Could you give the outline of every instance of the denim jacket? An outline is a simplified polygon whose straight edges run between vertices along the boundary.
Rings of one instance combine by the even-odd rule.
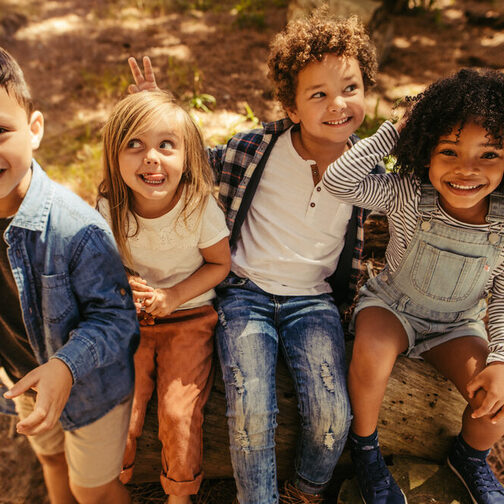
[[[134,381],[133,353],[138,343],[139,328],[129,286],[111,231],[100,215],[77,196],[49,179],[37,163],[33,161],[31,182],[22,204],[3,235],[8,247],[8,256],[18,291],[27,338],[40,365],[55,357],[61,359],[70,369],[73,379],[71,394],[60,418],[63,428],[69,430],[84,426],[100,418],[131,393]],[[0,401],[0,411],[7,412],[12,405],[2,397]]]

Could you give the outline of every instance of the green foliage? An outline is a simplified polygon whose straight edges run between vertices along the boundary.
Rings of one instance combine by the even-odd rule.
[[[101,159],[102,153],[102,147],[99,124],[79,124],[51,137],[45,137],[36,156],[45,170],[52,179],[64,185],[79,195],[89,203],[93,205],[95,201],[98,185],[102,177]]]
[[[240,0],[235,5],[233,10],[237,13],[236,24],[241,28],[249,27],[261,30],[266,27],[265,14],[265,0]]]
[[[193,80],[193,93],[189,101],[189,107],[197,110],[201,110],[208,113],[211,109],[207,105],[213,106],[216,104],[216,100],[214,96],[205,93],[201,93],[200,88],[200,72],[197,70],[195,70]]]
[[[128,85],[131,83],[131,74],[129,68],[123,63],[111,66],[109,65],[104,69],[96,72],[85,68],[80,71],[83,88],[86,93],[90,93],[95,95],[100,100],[108,101],[113,98],[117,98],[126,93]]]
[[[361,138],[365,138],[374,134],[379,127],[386,119],[386,118],[379,115],[378,111],[379,103],[379,99],[377,99],[372,117],[366,114],[363,122],[359,128],[355,133]]]

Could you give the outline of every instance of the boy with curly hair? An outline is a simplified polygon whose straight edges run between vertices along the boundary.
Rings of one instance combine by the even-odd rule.
[[[374,83],[377,66],[374,47],[357,18],[331,20],[325,11],[319,11],[307,19],[291,22],[272,42],[268,63],[270,77],[275,84],[276,94],[288,117],[233,136],[226,145],[209,150],[209,157],[217,179],[231,234],[232,272],[218,288],[218,309],[217,344],[226,390],[231,456],[240,504],[267,504],[320,502],[345,444],[350,421],[350,407],[346,387],[345,348],[343,331],[337,306],[353,298],[362,252],[364,210],[350,205],[337,205],[320,182],[326,167],[356,142],[355,130],[361,125],[365,114],[364,91]],[[275,375],[279,345],[282,349],[296,387],[299,409],[302,418],[294,481],[287,483],[282,496],[278,493],[274,441],[277,409]],[[144,58],[145,78],[132,58],[130,63],[136,84],[131,90],[154,89],[156,84],[148,58]]]

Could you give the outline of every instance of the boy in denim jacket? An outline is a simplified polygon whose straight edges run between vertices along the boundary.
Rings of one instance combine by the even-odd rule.
[[[13,57],[0,48],[0,233],[0,279],[3,296],[0,306],[0,364],[3,368],[3,380],[12,387],[0,400],[0,410],[7,412],[9,399],[13,399],[20,419],[16,431],[27,436],[41,462],[51,503],[130,503],[128,492],[118,480],[128,427],[134,377],[132,357],[138,338],[137,319],[127,280],[109,228],[98,213],[73,194],[50,180],[32,158],[32,151],[38,147],[43,134],[43,115],[35,110],[21,70]]]
[[[327,166],[359,139],[354,134],[364,118],[364,90],[374,83],[377,66],[374,48],[362,26],[355,18],[332,20],[321,10],[308,19],[292,22],[272,42],[268,64],[277,95],[288,117],[233,136],[226,145],[209,150],[209,159],[219,185],[219,194],[231,233],[232,266],[230,276],[217,288],[219,321],[215,332],[226,392],[231,457],[237,489],[237,502],[244,504],[320,503],[346,441],[350,420],[350,406],[346,388],[345,346],[338,306],[353,299],[362,253],[364,209],[335,203],[320,182]],[[275,379],[278,350],[283,352],[296,386],[299,409],[302,419],[293,481],[286,484],[282,496],[278,493],[274,441],[277,409]],[[154,89],[156,85],[149,59],[144,57],[144,76],[132,58],[130,64],[136,84],[130,87],[130,92]]]

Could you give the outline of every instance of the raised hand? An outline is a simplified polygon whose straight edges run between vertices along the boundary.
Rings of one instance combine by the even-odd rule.
[[[153,71],[151,62],[149,57],[145,56],[143,58],[143,73],[134,57],[128,58],[128,63],[132,73],[135,83],[128,86],[129,93],[132,94],[142,91],[151,91],[159,89],[156,83],[155,76]]]
[[[39,366],[27,374],[12,387],[4,396],[9,399],[16,397],[30,389],[36,390],[37,394],[34,410],[23,420],[17,424],[17,432],[26,435],[33,435],[45,432],[53,428],[59,420],[61,414],[70,394],[73,380],[70,370],[64,362],[56,357]]]

